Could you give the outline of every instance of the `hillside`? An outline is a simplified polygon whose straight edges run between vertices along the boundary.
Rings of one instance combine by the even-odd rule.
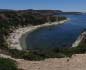
[[[54,15],[58,13],[62,11],[57,10],[14,10],[0,9],[0,49],[4,49],[8,50],[8,45],[5,40],[8,38],[9,34],[10,33],[14,32],[12,31],[20,27],[23,27],[33,25],[33,26],[43,24],[46,22],[53,22],[57,21],[58,18],[58,21],[64,20],[67,18],[63,16],[56,16]]]

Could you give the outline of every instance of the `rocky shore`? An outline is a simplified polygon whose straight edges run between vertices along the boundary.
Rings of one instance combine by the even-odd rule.
[[[81,34],[72,45],[72,47],[76,47],[79,46],[79,45],[83,39],[85,36],[86,38],[86,31],[82,33]]]

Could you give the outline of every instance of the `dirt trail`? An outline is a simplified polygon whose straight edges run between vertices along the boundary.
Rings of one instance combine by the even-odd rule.
[[[4,54],[0,54],[0,57],[9,58],[15,60],[17,62],[18,68],[20,68],[26,70],[86,70],[86,54],[76,54],[74,55],[70,58],[53,58],[47,59],[43,61],[30,61],[21,59],[17,59],[13,58],[10,56]]]
[[[77,55],[73,55],[72,58],[59,58],[61,59],[57,58],[53,58],[47,59],[43,61],[31,61],[19,60],[18,63],[18,67],[23,69],[26,70],[86,70],[86,54],[75,54]]]

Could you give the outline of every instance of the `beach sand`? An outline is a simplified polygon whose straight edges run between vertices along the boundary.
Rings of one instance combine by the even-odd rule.
[[[40,28],[40,27],[45,27],[45,26],[59,25],[59,24],[62,24],[66,22],[70,19],[67,19],[68,20],[60,21],[60,22],[46,23],[41,25],[37,25],[37,26],[27,26],[27,27],[24,27],[22,28],[22,27],[20,27],[17,29],[14,30],[13,33],[10,33],[10,35],[8,36],[8,39],[6,40],[8,44],[10,49],[11,48],[11,49],[18,49],[18,50],[23,50],[27,48],[25,47],[25,40],[24,40],[26,36],[25,36],[25,34],[29,34],[31,32],[37,29],[37,28]],[[22,47],[21,47],[21,43],[22,43]],[[22,40],[21,38],[23,38]],[[22,41],[20,42],[20,41]],[[24,35],[24,36],[23,35]]]

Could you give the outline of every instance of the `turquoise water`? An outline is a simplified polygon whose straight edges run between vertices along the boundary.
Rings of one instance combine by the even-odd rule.
[[[81,33],[83,31],[86,29],[86,15],[85,14],[83,15],[63,15],[65,16],[71,19],[71,20],[65,23],[66,24],[59,25],[48,27],[43,27],[36,30],[28,35],[26,39],[26,44],[28,49],[43,49],[41,50],[46,49],[48,50],[49,49],[60,47],[71,47],[72,44],[77,38]]]

